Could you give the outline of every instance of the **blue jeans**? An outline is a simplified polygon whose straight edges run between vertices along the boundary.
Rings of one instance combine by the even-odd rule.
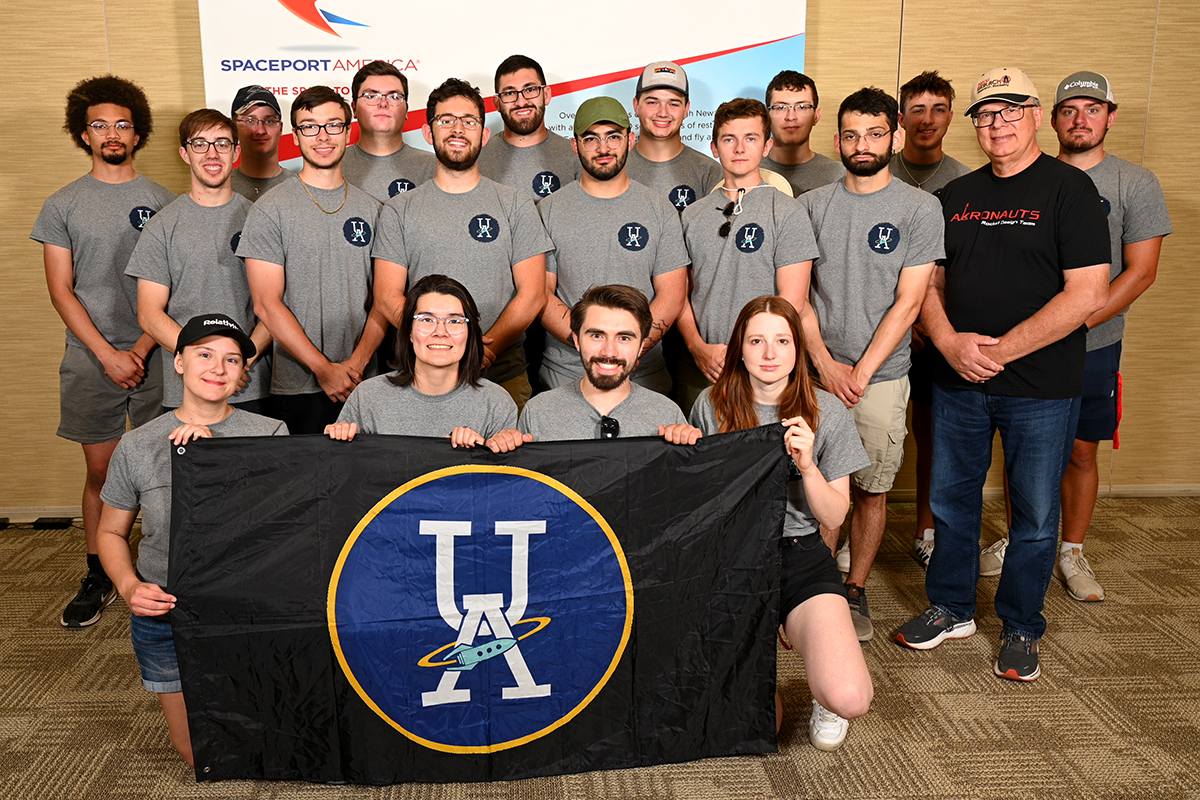
[[[995,599],[996,614],[1003,621],[1004,631],[1040,639],[1047,625],[1042,612],[1056,557],[1060,508],[1060,484],[1069,459],[1079,411],[1079,398],[1052,400],[999,396],[968,390],[947,389],[935,384],[933,394],[930,502],[935,522],[935,546],[927,572],[926,587],[929,603],[962,618],[974,617],[979,566],[983,487],[990,464],[994,433],[1000,431],[1013,515],[1005,561]]]

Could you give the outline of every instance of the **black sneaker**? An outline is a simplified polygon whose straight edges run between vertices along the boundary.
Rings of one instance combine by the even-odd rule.
[[[957,639],[966,638],[977,632],[973,618],[967,619],[958,618],[934,606],[930,606],[923,614],[915,618],[896,631],[895,638],[897,643],[914,649],[923,650],[932,649],[948,639]]]
[[[873,636],[873,625],[870,618],[869,610],[864,588],[853,584],[846,584],[845,587],[853,624],[858,641],[862,642],[869,641]]]
[[[1036,680],[1040,675],[1038,640],[1015,633],[1002,633],[1000,651],[994,667],[995,675],[1010,680],[1030,682]]]
[[[117,595],[115,588],[109,579],[89,573],[81,582],[81,589],[68,604],[62,614],[60,623],[66,628],[81,628],[90,626],[99,621],[103,609],[113,602]]]

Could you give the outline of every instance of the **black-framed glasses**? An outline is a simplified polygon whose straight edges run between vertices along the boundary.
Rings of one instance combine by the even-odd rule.
[[[986,128],[994,125],[997,116],[1007,122],[1015,122],[1021,120],[1025,114],[1025,109],[1037,107],[1039,104],[1021,104],[1017,105],[1011,105],[1001,109],[997,112],[979,112],[969,115],[975,128]]]
[[[104,121],[95,121],[87,126],[97,134],[102,135],[106,133],[110,128],[114,128],[119,134],[132,133],[135,127],[133,123],[124,120],[111,124]]]
[[[600,439],[613,439],[618,437],[620,433],[620,426],[618,420],[603,414],[600,419]]]
[[[323,124],[305,123],[297,126],[296,129],[302,135],[306,137],[316,137],[322,129],[331,136],[339,136],[349,128],[349,123],[340,121],[334,121]]]
[[[601,142],[605,143],[606,149],[614,150],[620,147],[627,139],[627,133],[611,133],[602,137],[597,135],[588,134],[579,136],[579,141],[583,149],[590,152],[595,151],[599,148]]]
[[[369,105],[378,105],[382,100],[386,100],[392,104],[397,104],[401,102],[406,102],[407,98],[405,94],[395,91],[384,93],[369,90],[359,93],[358,99],[362,100]]]
[[[547,86],[544,85],[536,85],[532,86],[527,86],[520,89],[511,89],[498,92],[497,95],[502,103],[507,104],[515,103],[518,95],[526,99],[533,99],[539,96]]]
[[[196,138],[190,140],[186,143],[191,152],[202,155],[208,152],[210,148],[215,148],[217,153],[222,154],[227,154],[231,152],[235,145],[229,138],[220,138],[214,141],[210,141],[202,138]]]
[[[467,115],[459,116],[451,114],[443,114],[434,118],[433,123],[438,127],[444,129],[452,129],[456,124],[461,123],[464,129],[469,131],[473,131],[479,128],[482,122],[479,117],[472,115]]]
[[[802,102],[794,104],[783,104],[785,103],[774,104],[768,107],[768,111],[772,113],[785,115],[790,112],[794,112],[799,114],[811,111],[815,109],[814,104]]]
[[[273,129],[281,126],[282,120],[277,117],[262,118],[262,119],[251,116],[243,116],[234,118],[237,122],[250,128],[261,127],[265,129]]]

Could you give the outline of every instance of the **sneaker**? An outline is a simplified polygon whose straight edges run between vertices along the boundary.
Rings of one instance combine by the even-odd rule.
[[[964,619],[956,617],[934,606],[930,606],[924,613],[905,624],[895,634],[896,643],[918,650],[932,649],[948,639],[960,639],[969,637],[977,631],[973,618]]]
[[[828,752],[836,751],[843,744],[848,732],[849,721],[825,709],[817,700],[812,699],[813,709],[809,724],[809,735],[810,741],[815,748]]]
[[[931,557],[934,546],[934,539],[932,535],[932,531],[928,531],[929,535],[928,538],[924,538],[916,539],[914,549],[912,552],[914,558],[922,568],[927,570]]]
[[[1038,640],[1015,633],[1004,633],[1001,639],[1001,648],[994,669],[995,675],[1010,680],[1030,682],[1036,680],[1040,675],[1038,648]]]
[[[81,582],[81,589],[67,605],[61,616],[61,625],[70,628],[81,628],[91,626],[99,620],[103,609],[113,602],[117,595],[115,588],[110,580],[105,577],[99,577],[89,573]]]
[[[851,616],[857,638],[861,642],[869,641],[873,636],[873,627],[870,617],[869,610],[864,588],[851,584],[846,584],[847,597],[850,608]]]
[[[980,576],[989,577],[1000,575],[1003,569],[1005,555],[1009,540],[1005,536],[989,546],[982,551],[980,557]]]
[[[837,566],[840,572],[844,573],[848,573],[850,569],[850,547],[848,538],[836,555]]]
[[[1097,581],[1089,562],[1080,549],[1072,549],[1065,553],[1061,553],[1054,566],[1054,576],[1063,583],[1069,596],[1076,600],[1086,602],[1095,602],[1104,600],[1104,590]]]

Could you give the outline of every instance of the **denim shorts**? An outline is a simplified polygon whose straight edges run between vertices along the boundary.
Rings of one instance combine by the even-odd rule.
[[[160,694],[180,692],[182,688],[171,625],[166,615],[151,617],[132,615],[130,625],[133,648],[139,664],[143,686],[146,690]]]
[[[780,540],[781,560],[781,581],[779,615],[779,623],[784,624],[791,611],[806,601],[820,594],[834,594],[845,597],[845,587],[833,556],[819,533],[797,537],[785,537]]]

